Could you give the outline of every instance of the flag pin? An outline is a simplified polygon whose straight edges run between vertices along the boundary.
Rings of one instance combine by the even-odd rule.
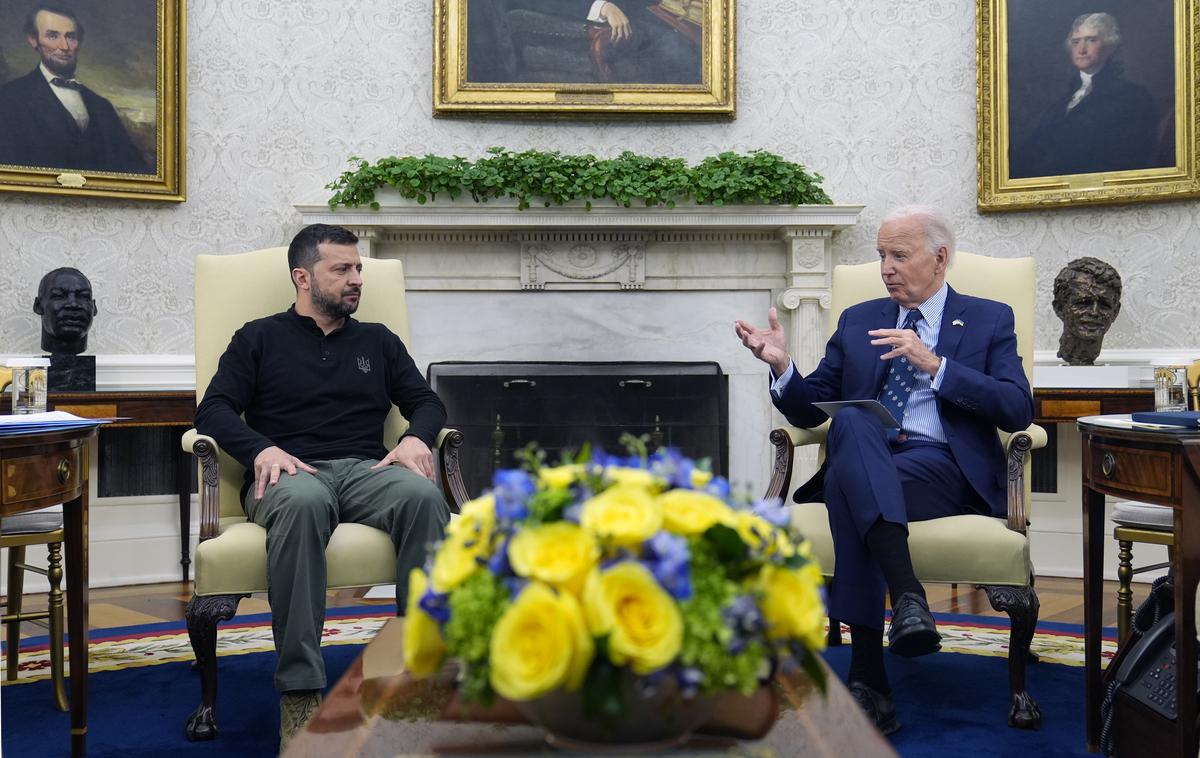
[[[965,322],[960,319],[955,319],[951,322],[953,326],[958,326],[960,327],[965,326]]]

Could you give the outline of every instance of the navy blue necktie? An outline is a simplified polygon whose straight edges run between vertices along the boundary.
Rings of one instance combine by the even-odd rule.
[[[879,394],[879,400],[899,423],[903,424],[904,410],[915,384],[916,370],[905,357],[891,359],[886,370],[884,385]],[[924,318],[917,308],[907,314],[903,328],[916,331],[916,324]],[[889,439],[893,439],[899,434],[899,430],[888,429]]]

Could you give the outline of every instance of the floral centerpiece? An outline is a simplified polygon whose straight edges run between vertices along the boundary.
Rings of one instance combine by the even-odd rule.
[[[571,463],[545,467],[542,454],[527,449],[524,468],[496,472],[492,491],[465,504],[423,569],[412,570],[409,580],[404,657],[408,670],[419,678],[438,672],[447,656],[460,661],[459,693],[466,703],[488,704],[498,693],[553,733],[591,741],[657,740],[685,734],[706,719],[715,695],[735,691],[748,695],[769,681],[778,668],[800,666],[823,688],[824,676],[815,654],[824,646],[822,578],[807,543],[791,530],[787,513],[778,500],[738,503],[727,482],[671,450],[647,455],[642,441],[633,440],[636,454],[626,458],[585,453]]]

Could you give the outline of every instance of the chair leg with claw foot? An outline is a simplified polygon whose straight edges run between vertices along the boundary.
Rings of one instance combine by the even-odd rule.
[[[1032,587],[1022,587],[983,585],[993,609],[1009,614],[1011,626],[1008,663],[1010,691],[1012,704],[1008,718],[1009,727],[1034,730],[1040,729],[1041,721],[1040,708],[1025,688],[1025,676],[1026,664],[1030,657],[1030,648],[1040,608],[1038,597]]]
[[[217,623],[233,617],[240,599],[248,595],[221,595],[198,597],[194,595],[185,610],[189,636],[201,678],[201,704],[187,717],[186,732],[188,741],[204,741],[214,739],[217,734],[215,719],[215,704],[217,692],[217,668],[216,651]]]

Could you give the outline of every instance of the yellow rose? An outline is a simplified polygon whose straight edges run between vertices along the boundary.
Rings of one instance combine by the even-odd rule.
[[[589,572],[599,559],[600,553],[599,547],[593,534],[570,522],[556,522],[546,525],[521,529],[509,544],[508,555],[514,572],[521,576],[539,580],[579,596]]]
[[[425,677],[439,670],[446,652],[446,648],[436,621],[421,609],[418,604],[427,587],[428,581],[423,571],[419,569],[413,569],[409,575],[408,594],[404,625],[404,642],[403,649],[405,668],[416,677]]]
[[[605,476],[614,483],[614,486],[630,486],[639,487],[649,490],[657,490],[661,488],[661,484],[650,471],[643,469],[626,467],[610,466],[605,469]]]
[[[440,593],[449,592],[463,582],[480,567],[480,560],[486,560],[492,553],[491,542],[495,525],[494,496],[489,494],[463,504],[459,515],[451,520],[447,528],[447,535],[435,556],[430,578],[436,591]]]
[[[472,547],[465,547],[458,539],[451,537],[441,544],[435,556],[430,578],[435,590],[440,593],[450,592],[473,574],[481,565],[478,560],[481,554],[480,543],[476,542]]]
[[[485,542],[490,540],[495,524],[494,497],[491,493],[478,498],[474,499],[462,505],[458,516],[451,519],[447,527],[447,535],[465,542],[469,542],[475,539]]]
[[[541,583],[531,582],[499,619],[492,634],[489,651],[490,681],[497,694],[515,701],[532,700],[562,687],[568,690],[577,690],[581,685],[594,653],[594,643],[586,627],[578,601],[571,594],[556,591]]]
[[[538,475],[539,483],[548,489],[563,490],[569,488],[572,484],[583,476],[584,468],[581,464],[568,464],[555,467],[544,467],[539,470]]]
[[[810,650],[822,650],[825,644],[824,623],[824,610],[819,591],[823,579],[816,563],[809,563],[797,569],[791,569],[771,564],[765,565],[759,575],[758,582],[763,594],[761,604],[768,639],[795,639],[800,641]]]
[[[691,472],[691,485],[693,489],[701,489],[705,486],[712,480],[713,476],[712,472],[702,470],[694,467]]]
[[[618,666],[628,664],[635,673],[644,675],[662,669],[679,655],[683,633],[683,620],[678,606],[647,569],[638,563],[627,560],[605,571],[594,570],[589,577],[584,592],[584,606],[589,628],[595,636],[609,635],[608,652],[610,660]]]
[[[621,546],[631,546],[639,544],[659,531],[663,522],[662,508],[647,490],[637,486],[615,485],[585,502],[582,507],[580,522],[583,527],[602,539],[608,539]]]
[[[768,521],[750,511],[742,510],[736,512],[734,526],[742,540],[752,551],[767,554],[773,553],[777,547],[776,538],[776,527]]]
[[[660,495],[656,498],[663,511],[664,528],[673,533],[683,535],[701,534],[716,523],[732,523],[734,516],[732,509],[719,498],[706,493],[683,489],[674,489]]]

